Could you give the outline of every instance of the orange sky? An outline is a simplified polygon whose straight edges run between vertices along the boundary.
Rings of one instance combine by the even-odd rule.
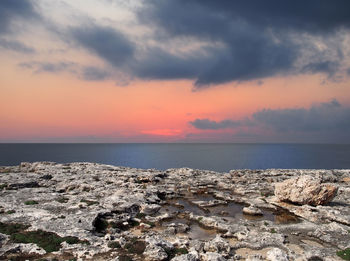
[[[260,86],[255,81],[238,84],[230,83],[211,88],[193,92],[193,84],[190,80],[176,81],[134,81],[123,87],[116,86],[114,82],[110,81],[97,83],[81,81],[69,75],[35,74],[28,72],[20,72],[18,68],[7,66],[0,73],[1,82],[0,137],[2,141],[53,140],[62,140],[66,137],[75,137],[79,139],[87,136],[102,137],[98,140],[122,142],[125,140],[130,141],[134,137],[139,141],[137,137],[147,135],[146,141],[175,141],[184,139],[187,133],[200,132],[187,123],[195,118],[208,118],[219,121],[227,118],[232,119],[241,119],[250,115],[260,109],[267,108],[276,109],[300,107],[309,107],[313,104],[331,100],[335,98],[342,104],[349,104],[350,94],[347,89],[348,82],[320,84],[322,80],[320,75],[276,78],[266,79]]]
[[[237,50],[245,53],[244,45],[249,44],[250,35],[241,35],[243,40],[229,46],[233,40],[213,34],[212,38],[199,35],[158,34],[162,25],[148,24],[139,20],[138,13],[148,2],[135,3],[119,1],[115,4],[92,0],[32,1],[24,0],[16,5],[19,10],[13,10],[4,2],[0,3],[0,16],[4,9],[7,15],[0,23],[0,84],[0,142],[222,142],[242,142],[255,140],[243,136],[268,134],[265,142],[274,141],[273,135],[282,135],[280,140],[287,142],[290,132],[281,133],[278,129],[281,119],[260,122],[254,119],[254,114],[268,108],[274,112],[290,113],[282,109],[291,109],[293,114],[302,108],[306,120],[315,110],[320,131],[334,131],[333,124],[340,130],[346,125],[350,104],[349,84],[350,80],[350,32],[336,30],[333,36],[293,31],[285,34],[273,34],[273,26],[263,31],[259,41],[267,41],[261,48],[262,52],[257,57],[263,57],[262,62],[266,60],[276,68],[256,67],[257,72],[247,80],[238,80],[247,76],[243,74],[236,77],[224,75],[222,84],[215,82],[197,89],[193,86],[203,72],[219,77],[218,70],[226,71],[225,56]],[[288,56],[273,60],[272,55],[284,40],[284,36],[296,46],[287,44],[285,52],[289,52],[288,48],[301,49],[294,61],[279,73],[279,62]],[[239,72],[245,60],[257,58],[246,51],[246,57],[231,64],[232,75]],[[329,112],[320,105],[331,102],[340,103],[341,109]],[[246,22],[256,35],[256,21],[247,15]],[[214,126],[199,127],[192,123],[197,120],[203,120]],[[308,132],[307,122],[303,122],[299,133]],[[331,115],[338,120],[330,123],[324,115]],[[222,62],[224,67],[216,69],[215,62]],[[234,127],[240,121],[246,120],[244,126]],[[84,75],[84,70],[94,69],[91,74]],[[233,25],[237,18],[228,16]],[[232,27],[239,34],[243,32],[240,28]],[[309,133],[300,141],[308,141]],[[171,75],[173,67],[179,74]],[[267,47],[275,45],[272,51]]]

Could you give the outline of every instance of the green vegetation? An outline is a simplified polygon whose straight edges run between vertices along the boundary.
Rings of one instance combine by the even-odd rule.
[[[264,225],[267,226],[269,225],[269,223],[265,221],[264,220]]]
[[[173,258],[177,255],[187,254],[188,252],[189,251],[185,248],[174,248],[172,249],[166,248],[164,249],[168,256],[168,259],[166,260],[171,260]]]
[[[7,186],[7,184],[0,184],[0,190],[2,190],[6,188]]]
[[[138,221],[134,220],[129,220],[129,222],[128,220],[129,226],[133,227],[141,225],[140,224]]]
[[[81,201],[79,201],[85,203],[89,206],[97,204],[99,204],[99,202],[97,201],[88,200],[84,199],[81,199]]]
[[[140,219],[145,217],[147,215],[144,213],[140,213],[140,212],[136,214],[136,218],[140,218]]]
[[[152,228],[155,227],[155,223],[150,221],[144,221],[144,223],[150,225]]]
[[[109,248],[121,248],[121,246],[119,242],[113,241],[111,242],[109,242],[108,245]]]
[[[33,200],[27,200],[29,201],[25,201],[24,204],[27,205],[34,205],[39,204],[37,201]]]
[[[350,248],[346,248],[348,249],[338,251],[336,252],[337,256],[338,256],[343,259],[346,260],[350,260]]]
[[[277,231],[273,228],[271,228],[270,231],[270,233],[277,233]]]
[[[188,250],[185,248],[175,248],[175,254],[177,255],[188,254]]]
[[[5,213],[7,214],[13,214],[17,211],[14,210],[10,210]]]
[[[73,244],[82,243],[88,244],[88,242],[86,241],[81,241],[79,238],[70,236],[66,237],[61,237],[54,233],[40,230],[36,230],[38,231],[33,231],[19,232],[12,234],[10,238],[12,242],[17,243],[32,243],[36,244],[47,252],[51,252],[58,251],[60,248],[61,243],[65,241],[69,244]]]
[[[28,228],[29,226],[17,223],[4,223],[0,222],[0,233],[8,235],[13,235],[11,234],[17,233]]]

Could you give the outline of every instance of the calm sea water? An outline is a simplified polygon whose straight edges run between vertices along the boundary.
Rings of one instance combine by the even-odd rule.
[[[85,161],[141,168],[154,168],[163,170],[169,168],[186,167],[224,172],[234,169],[256,169],[279,168],[293,168],[312,169],[316,168],[333,169],[350,168],[350,145],[299,144],[0,144],[0,165],[16,165],[24,161],[52,161],[61,163]]]

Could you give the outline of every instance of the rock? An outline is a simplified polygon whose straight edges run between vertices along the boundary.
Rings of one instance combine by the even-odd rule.
[[[246,259],[246,261],[258,261],[263,260],[263,259],[262,255],[258,254],[252,254],[254,255],[249,255]]]
[[[189,254],[185,254],[177,256],[170,260],[175,261],[197,261],[198,259],[198,254],[194,254],[190,253]]]
[[[242,211],[243,211],[243,214],[256,216],[263,215],[262,211],[258,208],[252,205],[248,207],[244,207]]]
[[[274,261],[288,261],[288,257],[286,253],[280,249],[278,248],[273,248],[267,252],[267,260]]]
[[[230,253],[231,251],[231,247],[228,242],[223,239],[220,235],[217,235],[213,240],[209,241],[204,244],[204,249],[206,252],[225,253]]]
[[[250,260],[287,260],[334,260],[339,249],[349,248],[350,212],[350,184],[346,181],[350,176],[350,170],[236,170],[229,173],[218,173],[213,171],[184,169],[172,169],[164,171],[138,169],[83,162],[63,164],[37,162],[35,163],[24,163],[20,166],[0,167],[0,260],[25,260],[44,259],[48,257],[39,242],[24,243],[24,236],[17,244],[10,239],[13,232],[24,233],[41,230],[43,234],[49,232],[68,239],[56,246],[60,250],[50,254],[50,259],[63,260],[73,258],[80,260],[172,260],[178,261],[229,260],[245,259]],[[270,193],[275,189],[273,185],[292,178],[301,184],[298,193],[309,191],[307,196],[301,195],[302,204],[310,199],[317,201],[325,194],[323,187],[338,185],[337,196],[331,204],[314,206],[293,204],[281,201]],[[242,205],[251,206],[244,209],[244,213],[257,214],[264,208],[267,215],[258,220],[241,215]],[[290,190],[298,188],[293,182],[293,186],[286,186],[287,191],[281,193],[290,195]],[[27,202],[35,199],[37,204],[27,204]],[[270,217],[275,214],[274,220],[263,219]],[[312,180],[305,180],[305,176],[311,176]]]
[[[321,184],[321,178],[313,177],[309,175],[302,176],[286,180],[283,182],[275,184],[275,194],[280,201],[289,202],[295,203],[301,205],[308,204],[313,206],[322,205],[327,203],[331,201],[336,195],[337,191],[337,187],[331,184]]]
[[[183,233],[187,232],[190,228],[188,225],[181,223],[171,223],[166,226],[169,228],[174,228],[174,233]]]
[[[40,187],[40,186],[37,181],[29,181],[31,182],[22,183],[10,184],[6,187],[9,189],[18,190],[16,189],[31,188],[36,188]]]
[[[221,255],[217,253],[211,252],[207,252],[209,253],[201,254],[201,260],[206,261],[225,261],[228,260]]]
[[[151,215],[155,214],[160,210],[161,206],[157,204],[145,204],[141,205],[141,210],[140,212],[147,215]]]
[[[161,247],[157,245],[153,245],[153,244],[151,245],[147,245],[145,250],[143,254],[146,258],[145,260],[152,261],[160,261],[164,260],[168,258],[168,256],[164,249]]]

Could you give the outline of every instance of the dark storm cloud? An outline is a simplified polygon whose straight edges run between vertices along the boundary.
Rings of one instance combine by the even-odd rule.
[[[20,42],[12,40],[8,40],[1,38],[0,39],[0,46],[1,48],[17,52],[29,54],[35,53],[35,49],[24,44]]]
[[[74,39],[82,46],[93,52],[103,59],[107,61],[112,65],[116,67],[122,66],[126,63],[133,58],[134,50],[135,48],[133,43],[128,40],[122,33],[115,30],[109,27],[94,25],[90,26],[83,26],[72,29],[71,34]]]
[[[27,19],[33,17],[37,15],[35,11],[33,6],[32,1],[26,0],[1,0],[0,3],[0,33],[6,33],[10,31],[11,29],[12,23],[17,19]]]
[[[271,129],[279,133],[289,133],[298,132],[302,133],[317,132],[333,132],[348,133],[350,130],[350,108],[342,106],[336,99],[330,102],[314,105],[309,109],[299,108],[301,109],[266,109],[255,112],[251,118],[243,120],[233,120],[227,119],[218,122],[207,119],[199,119],[189,122],[191,125],[198,129],[207,130],[216,130],[228,128],[251,127],[263,129]]]
[[[185,42],[188,37],[193,37],[198,40],[210,43],[218,42],[223,46],[217,49],[213,48],[206,58],[198,57],[186,57],[174,54],[160,54],[161,58],[169,55],[169,59],[152,59],[142,61],[136,69],[134,73],[140,77],[151,78],[190,78],[195,80],[196,87],[233,81],[242,81],[262,78],[281,74],[300,73],[314,73],[319,72],[331,75],[336,71],[338,61],[325,61],[322,53],[319,54],[318,61],[307,64],[300,68],[295,67],[296,60],[302,55],[301,51],[305,47],[306,43],[294,41],[293,37],[303,33],[325,37],[343,28],[348,29],[350,25],[350,17],[348,13],[350,2],[346,0],[334,1],[322,0],[298,1],[287,1],[273,0],[263,1],[257,0],[243,1],[177,0],[149,0],[138,14],[142,23],[154,26],[159,33],[159,39],[174,39],[182,36]],[[339,61],[343,57],[338,57]]]

